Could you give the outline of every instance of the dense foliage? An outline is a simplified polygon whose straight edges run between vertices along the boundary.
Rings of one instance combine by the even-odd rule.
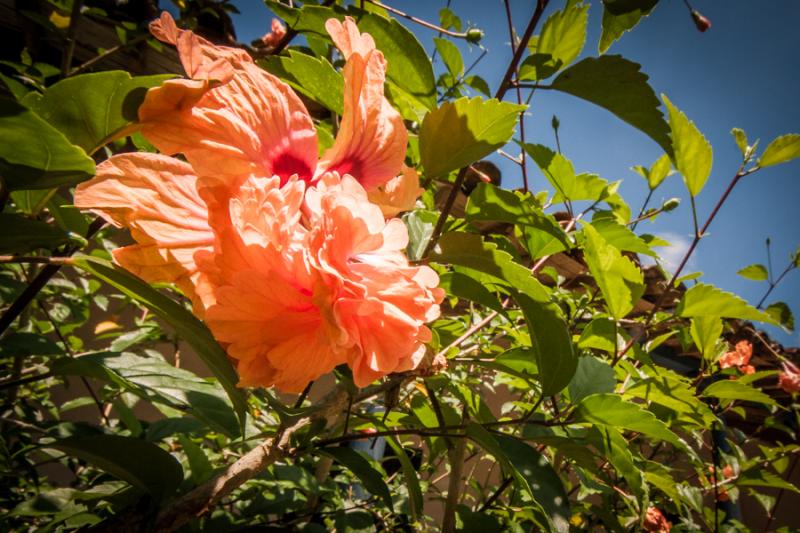
[[[410,239],[405,253],[414,266],[430,265],[446,294],[424,358],[411,370],[389,374],[360,389],[346,364],[311,384],[297,397],[269,388],[239,388],[236,365],[193,308],[189,298],[172,284],[148,284],[112,262],[111,251],[132,241],[128,232],[74,206],[74,187],[94,177],[97,166],[116,153],[155,151],[138,113],[147,92],[179,74],[138,66],[135,73],[102,68],[112,56],[143,53],[175,57],[146,31],[157,10],[121,12],[110,3],[52,0],[39,12],[22,13],[33,31],[64,42],[62,61],[24,49],[18,61],[2,61],[0,110],[0,360],[3,364],[0,517],[3,530],[140,530],[233,531],[257,524],[280,530],[611,531],[717,531],[753,527],[756,517],[742,516],[740,503],[749,497],[764,508],[759,524],[786,531],[791,525],[774,519],[785,493],[800,493],[790,480],[798,458],[800,372],[788,352],[768,340],[758,324],[795,327],[790,308],[769,298],[774,288],[800,264],[800,248],[777,273],[758,263],[741,270],[742,276],[765,283],[765,295],[755,306],[683,270],[731,192],[752,175],[800,157],[800,134],[785,134],[761,145],[733,128],[742,163],[711,213],[697,213],[695,203],[712,171],[712,147],[692,121],[666,95],[657,96],[639,64],[604,52],[657,6],[657,0],[603,0],[590,6],[603,11],[599,56],[577,60],[585,46],[590,4],[535,1],[502,80],[485,80],[470,73],[454,40],[480,45],[482,31],[464,26],[454,10],[443,8],[436,25],[375,2],[265,3],[285,24],[244,50],[299,94],[313,117],[322,153],[333,144],[345,108],[344,63],[325,28],[326,21],[351,16],[373,39],[387,61],[385,94],[409,131],[404,163],[419,172],[424,190],[413,208],[401,215]],[[600,106],[652,139],[665,153],[656,162],[635,168],[653,192],[673,173],[683,178],[694,217],[695,239],[674,273],[663,270],[657,249],[670,243],[642,232],[638,222],[670,215],[678,200],[631,208],[618,192],[619,183],[576,170],[557,144],[559,121],[553,117],[554,146],[528,143],[520,126],[531,93],[557,90]],[[176,1],[180,24],[227,46],[232,41],[228,1]],[[120,43],[79,65],[73,57],[79,19],[113,26]],[[501,189],[497,169],[483,159],[499,150],[518,163],[525,185],[519,190]],[[401,21],[439,29],[434,64],[415,35]],[[541,171],[552,189],[528,191],[527,172]],[[691,18],[703,32],[711,23],[693,9]]]

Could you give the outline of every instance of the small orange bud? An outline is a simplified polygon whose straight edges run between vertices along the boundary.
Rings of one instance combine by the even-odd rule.
[[[711,27],[711,21],[696,10],[691,10],[691,16],[697,28],[700,32],[704,32]]]

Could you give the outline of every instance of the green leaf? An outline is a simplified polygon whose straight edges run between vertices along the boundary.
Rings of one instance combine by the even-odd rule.
[[[592,220],[591,224],[606,241],[610,245],[621,251],[628,251],[653,257],[657,256],[646,242],[627,227],[610,218],[599,218],[601,219]]]
[[[506,144],[511,138],[520,113],[524,110],[524,106],[475,97],[471,99],[465,97],[452,102],[447,102],[427,114],[422,123],[419,136],[421,161],[427,177],[431,178],[440,176],[479,160]]]
[[[634,462],[634,458],[631,447],[617,428],[607,425],[591,427],[588,433],[589,440],[603,457],[611,464],[630,486],[637,498],[641,501],[645,498],[646,488],[641,469]]]
[[[541,80],[545,79],[571,64],[579,55],[585,44],[589,5],[577,4],[579,5],[568,5],[564,10],[553,13],[544,23],[540,36],[531,40],[529,44],[530,56],[520,65],[520,79]]]
[[[15,332],[5,335],[0,341],[0,354],[6,357],[20,356],[25,357],[35,355],[39,356],[56,355],[62,355],[65,351],[56,344],[44,336],[36,333],[26,332]]]
[[[675,166],[678,172],[682,175],[687,188],[692,196],[697,196],[703,188],[711,172],[713,161],[713,152],[710,144],[693,122],[688,119],[685,114],[675,107],[667,97],[662,94],[663,99],[668,109]]]
[[[516,191],[509,191],[488,183],[479,183],[469,196],[465,212],[465,218],[469,221],[497,221],[509,223],[522,227],[524,232],[535,231],[544,233],[556,240],[562,245],[564,249],[568,249],[570,245],[566,234],[556,220],[551,216],[546,215],[536,204],[534,199],[530,193],[523,193]]]
[[[579,357],[577,368],[575,374],[569,384],[570,399],[574,402],[578,402],[589,395],[599,393],[612,393],[616,385],[616,381],[613,370],[609,364],[593,356]]]
[[[28,218],[17,214],[7,213],[0,213],[0,225],[3,229],[0,233],[0,254],[18,254],[41,248],[52,249],[69,241],[69,237],[63,231],[44,222]]]
[[[446,29],[451,29],[461,33],[462,29],[462,24],[461,20],[451,9],[447,8],[441,8],[438,13],[441,26]]]
[[[708,284],[698,283],[685,292],[676,309],[676,315],[686,317],[713,316],[756,321],[779,325],[774,319],[765,313],[754,308],[740,297]]]
[[[713,361],[716,355],[716,347],[723,330],[723,326],[721,318],[714,316],[700,316],[692,318],[691,322],[690,331],[691,336],[695,344],[702,354],[704,359],[709,362]]]
[[[392,448],[401,466],[406,483],[409,499],[409,507],[413,520],[418,520],[423,516],[424,510],[424,497],[421,490],[418,474],[401,444],[396,437],[390,436],[386,436],[386,443]]]
[[[742,129],[738,128],[732,128],[731,133],[734,137],[736,143],[741,152],[743,157],[746,158],[750,150],[746,133]]]
[[[643,409],[637,404],[625,401],[616,394],[594,394],[584,398],[576,407],[572,414],[572,418],[575,423],[583,423],[620,428],[641,433],[656,439],[665,441],[685,450],[687,445],[652,413]]]
[[[126,128],[138,120],[138,109],[143,101],[148,89],[160,85],[175,75],[159,75],[135,77],[124,71],[109,71],[79,75],[67,78],[48,88],[40,98],[26,99],[24,103],[50,124],[57,128],[74,144],[84,149],[87,154],[92,154],[101,147],[115,139],[128,134],[134,130]]]
[[[459,78],[464,72],[464,63],[460,52],[457,46],[450,40],[441,38],[434,38],[435,47],[450,74],[455,78]]]
[[[796,493],[800,493],[800,487],[794,485],[794,484],[766,469],[761,465],[754,467],[741,472],[735,482],[736,486],[746,486],[767,487],[775,489],[782,489],[791,491]]]
[[[621,37],[623,33],[630,30],[638,24],[643,17],[648,16],[659,0],[603,0],[604,9],[602,19],[602,32],[598,47],[599,54],[605,53],[612,44]]]
[[[551,302],[549,292],[531,273],[527,268],[513,261],[512,257],[492,243],[484,242],[481,236],[468,233],[446,233],[440,238],[430,256],[431,261],[467,267],[491,276],[507,286],[522,310],[530,329],[532,346],[538,365],[543,394],[554,394],[566,386],[574,373],[577,362],[568,329],[558,307]]]
[[[482,448],[498,460],[506,473],[512,475],[520,488],[529,494],[540,507],[546,516],[548,529],[552,531],[563,532],[569,531],[569,519],[571,515],[568,496],[559,477],[544,455],[522,441],[514,437],[489,432],[480,425],[470,422],[467,428],[467,435]]]
[[[524,293],[514,294],[515,299],[520,306],[525,317],[531,337],[531,346],[534,352],[537,362],[542,395],[553,395],[559,392],[569,384],[577,368],[577,355],[573,347],[570,333],[558,307],[553,304],[535,300]]]
[[[695,396],[695,386],[687,379],[663,367],[654,367],[650,377],[635,381],[624,389],[623,399],[627,400],[633,398],[652,403],[671,410],[676,414],[676,419],[681,422],[691,424],[697,427],[706,428],[715,422],[716,418],[707,405]]]
[[[785,329],[789,332],[793,332],[795,325],[793,314],[791,310],[787,304],[783,302],[777,302],[770,304],[764,311],[769,315]]]
[[[72,437],[58,441],[48,446],[78,458],[108,473],[125,481],[139,489],[148,492],[158,501],[164,501],[174,493],[184,478],[181,466],[172,455],[155,445],[146,441],[134,438],[111,435],[95,435],[88,437]]]
[[[448,272],[440,276],[440,282],[439,286],[444,289],[449,296],[456,296],[460,298],[474,302],[501,313],[505,312],[496,294],[485,287],[486,286],[474,278],[463,273],[455,272]]]
[[[157,316],[171,325],[179,336],[189,343],[225,389],[239,417],[241,427],[244,428],[246,416],[246,401],[243,391],[236,386],[238,377],[226,354],[215,340],[207,327],[182,306],[160,293],[138,278],[124,270],[115,267],[106,261],[83,255],[78,255],[72,259],[75,266],[97,277],[151,310]]]
[[[203,379],[184,369],[176,368],[159,357],[142,357],[129,353],[103,352],[85,355],[79,358],[63,358],[56,361],[51,365],[51,371],[58,375],[80,375],[112,382],[152,402],[163,404],[178,410],[187,412],[216,430],[234,438],[240,436],[240,430],[235,412],[223,389],[216,382]]]
[[[293,88],[324,107],[340,115],[343,113],[343,89],[344,83],[342,75],[324,58],[317,58],[289,49],[289,56],[271,56],[259,61],[259,65],[271,73],[281,78]]]
[[[764,265],[758,264],[753,264],[739,270],[737,274],[747,279],[758,281],[763,281],[769,278],[767,269]]]
[[[12,100],[0,97],[0,172],[9,190],[30,189],[44,189],[66,184],[73,184],[85,180],[95,173],[95,163],[81,148],[74,145],[59,131],[32,111]]]
[[[767,146],[758,162],[758,166],[762,167],[766,167],[784,163],[796,158],[800,157],[800,134],[786,134],[775,139]]]
[[[604,351],[613,354],[617,348],[617,329],[613,320],[603,317],[596,317],[583,329],[577,346],[582,349],[595,349]]]
[[[318,451],[331,457],[338,463],[346,467],[357,476],[367,491],[380,498],[389,509],[393,508],[391,495],[387,486],[384,480],[384,475],[374,468],[370,462],[362,455],[358,452],[350,448],[342,447],[329,447],[318,450]]]
[[[558,201],[571,200],[577,200],[577,190],[576,176],[571,161],[561,154],[555,152],[544,145],[534,144],[524,144],[523,148],[526,152],[534,161],[555,190]]]
[[[630,259],[622,255],[619,250],[607,242],[593,226],[586,224],[583,229],[583,243],[585,260],[589,269],[602,293],[610,314],[617,319],[625,317],[634,307],[644,292],[645,286],[642,273]]]
[[[551,88],[586,100],[606,109],[624,121],[645,133],[661,146],[666,153],[672,154],[672,146],[669,136],[669,127],[659,109],[660,103],[648,82],[648,76],[640,71],[640,65],[618,56],[604,56],[597,58],[586,58],[562,72],[552,83]]]
[[[632,169],[647,180],[650,190],[655,190],[667,177],[673,173],[671,161],[668,154],[664,154],[657,160],[653,164],[649,169],[641,166],[636,166]]]
[[[213,467],[207,456],[201,447],[190,439],[189,435],[184,434],[178,434],[178,439],[189,464],[191,479],[197,485],[209,480],[213,472]]]
[[[702,395],[705,397],[711,397],[726,400],[736,400],[749,401],[771,405],[776,405],[776,401],[760,390],[735,380],[722,380],[713,383],[703,390]]]

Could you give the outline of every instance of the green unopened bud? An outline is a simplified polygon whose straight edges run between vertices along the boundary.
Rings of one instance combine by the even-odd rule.
[[[680,204],[680,198],[672,198],[665,201],[662,206],[662,212],[669,212],[677,208]]]
[[[559,128],[560,124],[560,122],[556,115],[553,115],[551,123],[553,129],[556,130]]]
[[[481,41],[484,36],[484,32],[477,28],[469,28],[466,33],[466,40],[471,43],[477,43]]]

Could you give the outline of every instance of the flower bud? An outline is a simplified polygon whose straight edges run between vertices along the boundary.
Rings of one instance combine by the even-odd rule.
[[[662,212],[669,212],[677,208],[680,204],[680,198],[672,198],[665,201],[662,206]]]
[[[711,27],[711,21],[696,10],[691,10],[691,16],[697,28],[700,32],[704,32]]]
[[[481,41],[484,36],[484,32],[477,28],[469,28],[466,33],[466,40],[471,43],[477,43]]]

